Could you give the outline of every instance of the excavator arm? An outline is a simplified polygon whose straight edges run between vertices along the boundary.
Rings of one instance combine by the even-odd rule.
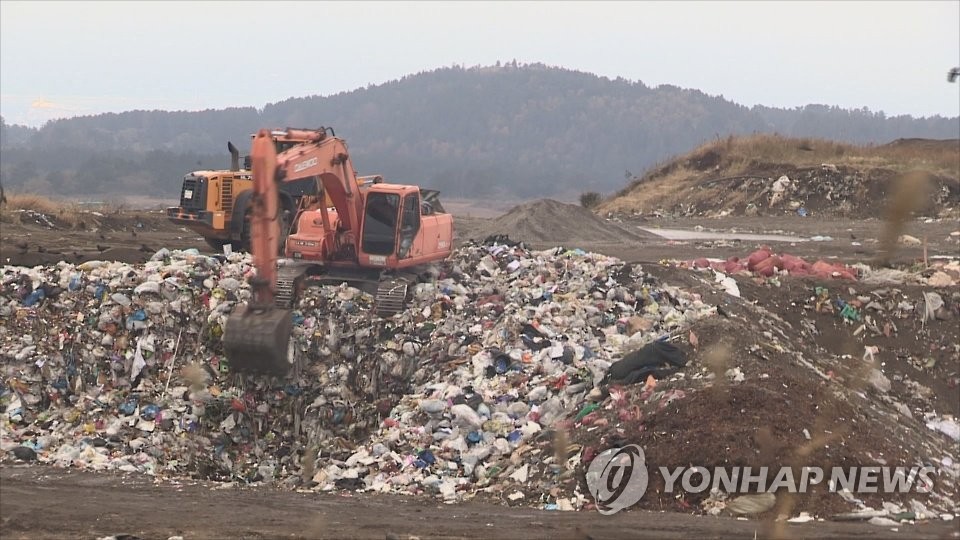
[[[251,242],[253,261],[256,274],[250,279],[252,298],[246,305],[238,305],[227,321],[223,339],[225,353],[231,368],[240,372],[285,375],[292,366],[290,339],[292,331],[292,310],[273,307],[277,281],[277,247],[280,234],[278,194],[276,174],[277,156],[270,130],[261,130],[253,139],[251,155],[254,187],[253,191],[251,223]]]
[[[264,307],[273,305],[276,282],[276,252],[280,234],[279,217],[278,191],[275,178],[276,164],[275,146],[268,130],[262,130],[253,138],[251,155],[253,182],[251,225],[251,249],[256,276],[251,282],[253,293],[253,304]]]
[[[269,130],[260,130],[253,140],[251,151],[253,186],[251,224],[251,248],[256,275],[250,279],[252,297],[249,303],[238,307],[228,318],[224,335],[224,347],[230,366],[240,372],[285,375],[291,367],[290,338],[292,330],[292,311],[274,305],[278,287],[277,248],[281,233],[278,183],[311,178],[318,182],[320,202],[326,192],[337,211],[340,231],[331,225],[324,204],[319,204],[327,236],[323,240],[331,251],[343,243],[356,243],[360,229],[363,206],[355,173],[344,141],[327,135],[326,130],[288,132],[287,136],[303,141],[277,154],[275,134]]]

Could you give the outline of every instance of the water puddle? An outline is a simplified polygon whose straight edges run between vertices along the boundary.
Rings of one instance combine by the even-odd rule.
[[[669,240],[733,240],[756,241],[787,242],[807,242],[809,239],[797,236],[785,235],[720,232],[714,232],[683,229],[653,228],[645,228],[641,227],[642,230],[662,237]]]

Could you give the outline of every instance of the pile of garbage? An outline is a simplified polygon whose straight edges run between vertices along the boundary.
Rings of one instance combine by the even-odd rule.
[[[159,476],[180,476],[242,482],[276,482],[290,487],[322,489],[356,488],[407,493],[429,491],[451,500],[464,496],[502,473],[522,478],[528,469],[516,463],[515,451],[558,421],[578,413],[616,360],[653,342],[673,339],[691,322],[716,312],[697,295],[658,283],[639,268],[606,256],[562,249],[535,252],[510,242],[465,246],[432,271],[433,281],[415,286],[411,308],[387,320],[373,315],[371,295],[349,286],[308,288],[294,313],[294,341],[302,369],[287,381],[232,374],[222,348],[223,327],[234,305],[251,297],[246,278],[253,272],[248,255],[204,256],[195,250],[159,252],[143,265],[98,261],[31,268],[2,267],[0,352],[2,449],[21,459],[99,470],[137,471]]]
[[[669,175],[677,170],[675,162],[664,166],[650,178],[602,204],[601,209],[605,212],[625,214],[645,209],[652,215],[721,217],[730,216],[773,216],[875,218],[879,209],[883,208],[893,183],[900,173],[892,169],[855,167],[825,163],[812,167],[798,167],[789,163],[770,163],[756,164],[731,176],[723,176],[712,167],[688,169],[676,183]],[[923,215],[955,220],[960,201],[956,178],[934,175],[927,203],[919,210]]]
[[[860,390],[823,385],[845,373],[835,359],[800,348],[786,322],[739,296],[736,280],[723,274],[711,291],[673,286],[653,276],[658,272],[602,255],[561,248],[536,251],[501,236],[463,246],[424,274],[430,279],[413,287],[410,308],[388,319],[376,316],[370,294],[346,285],[307,288],[293,312],[296,371],[285,380],[232,373],[221,344],[225,323],[234,306],[250,299],[251,260],[247,254],[205,256],[194,250],[158,252],[145,265],[98,261],[0,269],[0,460],[37,461],[63,467],[140,472],[160,477],[189,477],[241,484],[260,483],[302,490],[340,490],[429,495],[450,503],[480,496],[555,510],[587,508],[592,502],[583,481],[584,467],[603,448],[638,441],[666,464],[671,453],[689,461],[732,451],[728,438],[756,426],[739,418],[746,411],[735,400],[707,401],[709,387],[726,379],[734,392],[754,392],[752,384],[773,384],[777,392],[797,391],[797,396],[768,403],[749,414],[772,415],[775,408],[793,423],[806,422],[786,402],[820,393],[812,407],[835,401],[847,417],[880,407],[873,419],[902,405],[885,397],[890,383],[877,368],[874,385],[887,401],[872,403]],[[810,310],[846,324],[865,324],[864,336],[898,331],[868,317],[879,309],[904,311],[902,296],[870,298],[822,290],[810,297]],[[923,435],[907,423],[890,428],[925,455],[942,456],[944,439],[955,438],[956,421],[942,414],[924,418]],[[711,342],[726,334],[744,341],[738,365],[720,368],[687,359],[700,346],[692,329]],[[921,308],[935,320],[952,316],[953,297],[930,295]],[[697,441],[719,448],[657,443],[707,430]],[[770,378],[790,366],[801,366],[798,380]],[[955,459],[943,468],[955,478],[960,471]],[[860,458],[853,448],[840,446],[844,457]],[[859,425],[872,426],[866,414]]]

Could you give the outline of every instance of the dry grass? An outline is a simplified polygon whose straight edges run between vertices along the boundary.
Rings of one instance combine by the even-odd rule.
[[[21,212],[32,211],[52,217],[68,227],[75,227],[89,219],[85,214],[75,203],[57,200],[44,195],[29,193],[13,193],[5,195],[7,200],[0,210],[0,221],[11,223],[20,223]]]
[[[7,202],[5,206],[6,210],[30,210],[47,214],[55,214],[62,208],[63,204],[43,195],[26,193],[24,194],[11,194],[7,196]]]
[[[899,171],[921,169],[943,176],[957,178],[960,174],[960,147],[957,142],[908,140],[884,145],[857,146],[823,139],[807,138],[796,139],[773,135],[755,135],[713,142],[702,147],[701,152],[710,149],[735,157],[742,162],[754,161],[791,164],[797,167],[812,167],[827,163],[842,166],[853,166],[865,168],[883,168]]]
[[[860,146],[815,138],[791,138],[773,134],[760,134],[749,136],[717,139],[663,163],[658,164],[599,206],[599,212],[615,212],[636,209],[638,202],[656,199],[666,206],[685,195],[681,184],[748,174],[770,164],[801,169],[815,167],[828,163],[841,167],[853,167],[866,172],[876,169],[885,169],[897,172],[916,170],[926,171],[941,177],[960,180],[960,141],[903,140],[888,144]]]

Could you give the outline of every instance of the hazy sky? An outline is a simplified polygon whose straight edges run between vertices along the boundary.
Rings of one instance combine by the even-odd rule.
[[[231,106],[261,106],[293,96],[328,95],[451,64],[490,65],[500,61],[538,62],[656,85],[671,84],[725,97],[739,103],[789,107],[820,103],[900,114],[957,116],[960,112],[960,83],[947,83],[947,70],[960,64],[960,1],[912,2],[546,2],[83,2],[4,1],[0,1],[0,111],[7,122],[38,126],[50,118],[138,109],[193,110]]]

